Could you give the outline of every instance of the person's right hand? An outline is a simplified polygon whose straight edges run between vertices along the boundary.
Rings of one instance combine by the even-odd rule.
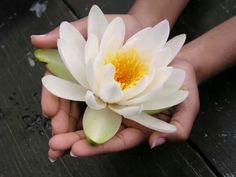
[[[52,123],[52,136],[64,133],[72,132],[78,129],[80,127],[77,127],[80,115],[78,107],[77,102],[74,102],[67,100],[59,98],[51,94],[47,89],[43,87],[42,90],[41,102],[42,110],[43,115],[48,118],[52,118],[51,125]],[[58,27],[50,32],[43,35],[32,35],[31,40],[32,44],[37,48],[56,48],[57,41],[58,37]],[[126,39],[133,35],[135,33],[143,28],[142,24],[134,17],[130,15],[127,14],[123,15],[105,15],[110,22],[114,17],[120,16],[124,20],[126,27]],[[87,17],[73,22],[72,23],[81,33],[86,39],[87,35]],[[64,151],[53,150],[53,149],[49,147],[48,155],[50,161],[54,161],[64,154]]]

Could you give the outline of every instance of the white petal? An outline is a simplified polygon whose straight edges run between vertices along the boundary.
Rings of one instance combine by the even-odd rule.
[[[130,88],[123,91],[123,97],[121,101],[127,101],[127,100],[132,98],[136,96],[145,90],[147,87],[152,81],[155,74],[155,69],[154,69],[151,67],[149,71],[149,74],[148,75],[143,77],[137,84]]]
[[[156,71],[156,73],[152,82],[143,92],[134,98],[127,101],[124,101],[118,104],[124,105],[127,105],[140,104],[147,101],[151,99],[156,95],[162,90],[163,85],[165,82],[170,76],[173,68],[169,67],[167,68],[162,68]]]
[[[172,53],[170,48],[163,48],[163,49],[156,51],[154,56],[153,59],[153,63],[156,68],[161,67],[165,67],[170,63],[173,58],[172,57]]]
[[[171,124],[165,122],[149,115],[143,112],[141,113],[140,114],[136,116],[126,118],[132,120],[144,126],[153,130],[165,133],[172,133],[176,131],[176,127]]]
[[[171,50],[171,52],[170,63],[172,59],[173,60],[174,56],[175,57],[182,47],[186,39],[186,35],[185,34],[181,34],[181,35],[176,36],[170,40],[166,43],[165,47],[169,47]]]
[[[113,111],[125,117],[130,117],[140,114],[142,111],[142,105],[127,106],[115,105],[109,105],[108,107]]]
[[[100,110],[95,110],[88,107],[87,107],[84,114],[83,119],[83,127],[86,137],[94,143],[99,144],[104,143],[115,135],[119,129],[121,124],[122,118],[121,116],[107,108]]]
[[[80,50],[74,45],[67,43],[62,39],[58,39],[57,43],[58,49],[58,50],[63,61],[67,68],[75,79],[83,86],[87,88],[88,88],[88,85],[86,77],[86,72],[85,68],[84,57]]]
[[[168,91],[161,93],[157,95],[152,99],[147,101],[148,102],[143,103],[143,110],[155,110],[159,109],[168,108],[176,105],[180,103],[185,100],[188,95],[188,91],[181,90],[177,90],[177,91],[168,92]]]
[[[59,38],[62,39],[68,43],[74,44],[77,49],[78,50],[82,50],[83,52],[85,44],[85,40],[84,38],[78,30],[71,24],[67,22],[62,22],[59,28]]]
[[[168,38],[170,30],[169,23],[167,20],[164,20],[162,21],[153,27],[153,31],[154,35],[153,38],[153,42],[155,45],[155,50],[161,49],[165,44]]]
[[[95,71],[97,71],[96,68],[96,61],[94,61],[91,59],[87,62],[86,67],[86,71],[87,79],[89,86],[89,87],[96,95],[98,92],[98,90],[99,86],[97,82],[97,75],[100,74]]]
[[[130,50],[133,48],[134,48],[138,51],[139,55],[139,57],[143,60],[149,60],[153,57],[154,53],[156,50],[160,50],[165,44],[168,38],[170,29],[169,28],[169,24],[167,20],[163,20],[163,21],[159,23],[155,26],[152,28],[146,28],[142,30],[129,39],[122,48],[121,50],[125,52]]]
[[[151,28],[147,28],[137,33],[139,33],[140,34],[135,35],[128,40],[127,41],[121,49],[122,52],[126,52],[132,50],[132,49],[136,49],[138,52],[139,57],[140,59],[146,61],[144,60],[148,60],[151,58],[155,48],[155,44],[153,42],[153,29]]]
[[[114,53],[123,45],[125,33],[125,25],[123,21],[120,17],[116,17],[118,18],[113,19],[105,31],[101,41],[100,50],[103,51],[104,51],[104,53],[110,52],[114,52]]]
[[[94,95],[94,93],[88,90],[85,96],[85,101],[88,106],[93,109],[98,110],[102,109],[106,107],[106,103],[105,103],[100,99]]]
[[[122,90],[121,89],[119,85],[114,79],[115,68],[114,67],[112,64],[106,64],[104,68],[104,71],[103,76],[101,79],[99,95],[101,99],[105,102],[110,103],[114,103],[120,101],[123,96]]]
[[[85,63],[89,62],[87,61],[90,60],[94,60],[97,54],[98,54],[99,48],[99,43],[98,38],[94,35],[93,34],[89,35],[89,36],[85,46]]]
[[[88,38],[92,34],[96,35],[99,41],[100,42],[104,33],[104,32],[108,25],[108,22],[106,18],[101,10],[97,5],[93,5],[89,13],[88,18]]]
[[[84,98],[87,90],[83,87],[79,85],[59,78],[52,75],[47,75],[42,78],[42,82],[45,88],[51,92],[53,94],[61,98],[62,98],[75,101],[84,101]]]
[[[180,89],[180,88],[182,85],[185,79],[185,71],[181,69],[175,68],[173,68],[171,75],[167,80],[164,85],[164,88],[168,90],[176,90]]]

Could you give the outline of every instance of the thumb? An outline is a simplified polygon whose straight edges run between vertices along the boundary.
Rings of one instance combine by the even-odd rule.
[[[56,48],[57,44],[57,40],[59,36],[59,28],[57,27],[48,33],[40,35],[31,35],[31,41],[34,46],[34,47],[39,48]],[[87,35],[87,17],[73,22],[71,24],[75,26],[86,39]]]

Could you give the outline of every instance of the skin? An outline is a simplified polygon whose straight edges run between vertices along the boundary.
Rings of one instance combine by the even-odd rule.
[[[180,57],[177,57],[178,59],[170,65],[175,67],[184,69],[186,72],[186,79],[183,86],[185,89],[189,91],[189,96],[185,101],[167,113],[157,115],[157,117],[173,124],[177,127],[176,133],[170,134],[165,134],[157,132],[154,132],[134,122],[124,119],[123,124],[116,136],[104,144],[97,146],[91,146],[86,140],[81,126],[77,127],[77,123],[81,121],[77,103],[56,97],[50,93],[43,87],[41,101],[43,114],[47,117],[52,119],[52,132],[53,136],[49,142],[49,149],[48,154],[50,161],[55,160],[62,156],[66,150],[71,149],[71,156],[89,156],[97,154],[114,152],[132,148],[149,139],[149,143],[152,148],[169,140],[183,140],[187,139],[192,127],[194,120],[199,109],[199,104],[197,84],[194,68],[191,64]],[[171,0],[165,1],[151,0],[144,6],[143,1],[137,0],[131,9],[129,14],[124,15],[120,15],[126,23],[126,39],[139,30],[147,26],[152,26],[166,18],[170,21],[171,26],[173,25],[177,17],[187,2],[186,0],[181,0],[182,3]],[[38,48],[55,48],[58,37],[58,27],[52,31],[44,35],[34,35],[30,37],[33,45]],[[78,20],[72,23],[84,36],[86,39],[86,27],[87,20],[85,17],[84,19]],[[110,20],[118,15],[106,15],[107,19]],[[145,11],[149,13],[143,19],[142,15]],[[169,11],[164,11],[164,7],[171,7]],[[149,21],[144,20],[149,18]]]

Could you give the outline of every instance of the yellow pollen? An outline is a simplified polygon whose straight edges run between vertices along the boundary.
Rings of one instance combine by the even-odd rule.
[[[138,54],[137,50],[133,49],[125,53],[118,52],[114,55],[115,54],[108,54],[104,61],[105,64],[111,63],[114,65],[115,69],[115,74],[114,79],[119,83],[122,90],[124,90],[132,87],[137,84],[138,81],[144,76],[148,73],[148,68],[147,64],[140,60]]]

